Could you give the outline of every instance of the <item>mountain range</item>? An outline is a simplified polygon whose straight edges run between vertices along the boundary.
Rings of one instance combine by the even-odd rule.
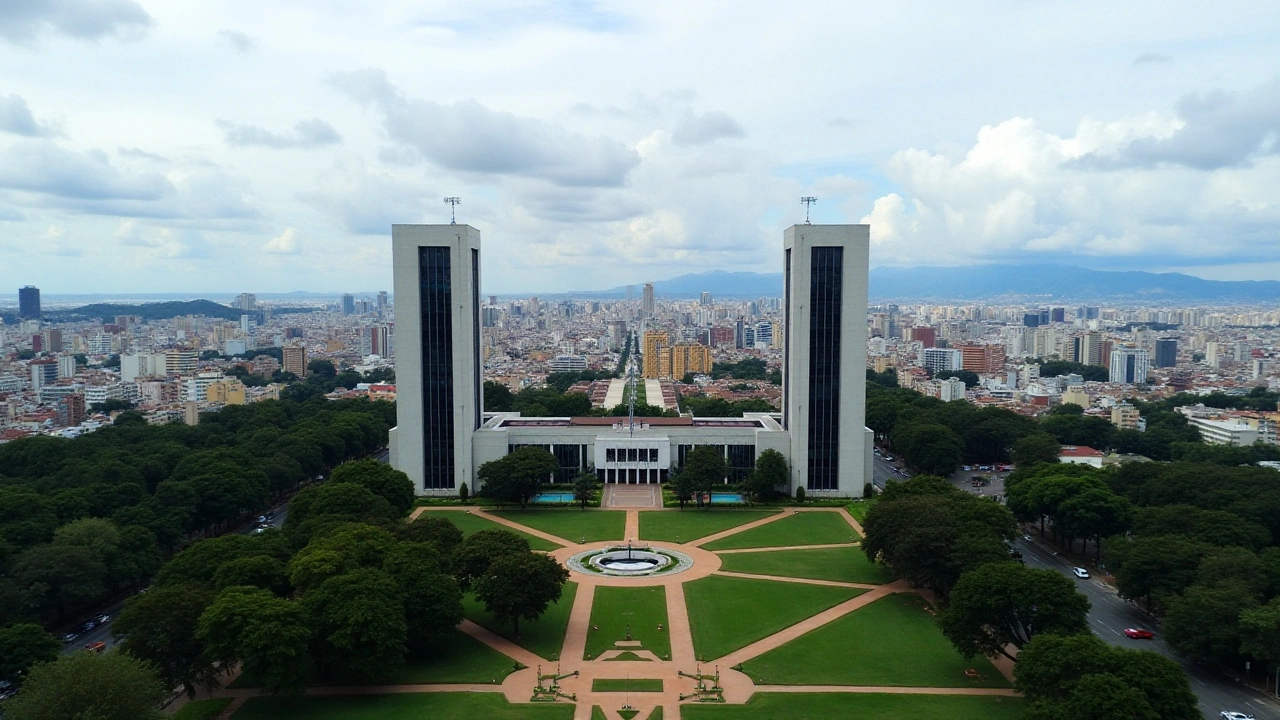
[[[1001,299],[1035,302],[1086,302],[1093,301],[1176,302],[1195,301],[1248,302],[1280,300],[1280,281],[1214,281],[1178,273],[1154,273],[1138,271],[1102,271],[1061,265],[979,265],[958,267],[875,268],[870,271],[869,296],[873,302],[897,300],[906,301],[935,300],[969,301]],[[687,274],[653,283],[658,297],[695,298],[703,291],[722,298],[778,297],[783,293],[782,273],[763,273],[715,271]],[[573,297],[624,298],[627,287],[619,286],[608,290],[564,293]],[[641,297],[642,285],[634,285],[635,298]]]

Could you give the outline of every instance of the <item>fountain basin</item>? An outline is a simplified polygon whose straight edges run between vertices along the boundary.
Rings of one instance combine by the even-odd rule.
[[[646,577],[680,572],[692,566],[693,560],[687,554],[664,548],[644,547],[611,546],[603,548],[581,552],[570,557],[566,563],[569,569],[585,573],[601,574],[616,577]]]

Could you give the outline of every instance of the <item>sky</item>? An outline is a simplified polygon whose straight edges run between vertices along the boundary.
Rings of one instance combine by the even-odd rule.
[[[839,2],[507,0],[350,2],[277,0],[0,0],[0,293],[31,283],[47,293],[369,291],[391,288],[390,224],[450,222],[445,196],[461,197],[457,218],[482,232],[484,292],[511,293],[602,289],[708,270],[778,272],[783,228],[805,220],[801,196],[814,196],[813,223],[870,223],[873,266],[1051,262],[1098,269],[1180,271],[1216,280],[1280,278],[1280,4],[1273,1],[974,0],[970,2]]]

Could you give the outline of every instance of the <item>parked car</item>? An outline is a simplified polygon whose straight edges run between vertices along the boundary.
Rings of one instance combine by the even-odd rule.
[[[107,614],[101,614],[92,619],[99,626],[111,620],[111,616]]]
[[[1219,714],[1222,720],[1255,720],[1254,715],[1231,711],[1223,711]]]
[[[64,643],[68,644],[76,641],[80,637],[80,633],[76,631],[72,631],[65,634],[61,638]]]
[[[1148,630],[1131,628],[1126,628],[1123,632],[1128,637],[1132,639],[1154,639],[1154,633]]]
[[[86,650],[95,653],[102,653],[106,651],[107,647],[105,641],[97,641],[86,644],[82,647]]]
[[[1087,569],[1080,567],[1074,567],[1073,570],[1074,575],[1078,578],[1086,579],[1090,577],[1090,575]]]

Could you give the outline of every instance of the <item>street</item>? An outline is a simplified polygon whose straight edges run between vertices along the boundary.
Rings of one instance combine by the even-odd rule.
[[[1051,547],[1037,542],[1034,533],[1030,541],[1019,538],[1017,543],[1027,566],[1055,570],[1072,579],[1092,604],[1089,621],[1093,633],[1110,644],[1127,648],[1152,650],[1177,661],[1187,672],[1192,689],[1200,700],[1200,709],[1207,719],[1215,720],[1223,710],[1230,710],[1252,714],[1259,720],[1280,720],[1280,703],[1214,671],[1182,659],[1174,653],[1160,637],[1158,624],[1135,605],[1118,596],[1115,589],[1096,579],[1076,579],[1072,573],[1072,565],[1063,557],[1054,555]],[[1126,637],[1122,631],[1127,628],[1149,629],[1157,633],[1154,640],[1137,640]]]

